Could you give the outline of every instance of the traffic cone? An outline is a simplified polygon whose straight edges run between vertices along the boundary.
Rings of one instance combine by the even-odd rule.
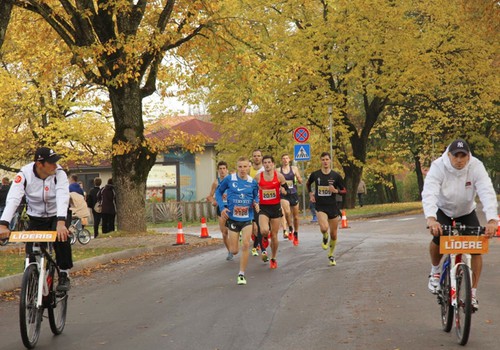
[[[182,222],[178,222],[177,239],[176,243],[172,245],[182,245],[186,244],[182,226]]]
[[[348,224],[345,210],[342,210],[341,225],[341,227],[342,229],[349,228]]]
[[[211,238],[208,233],[208,230],[205,217],[202,217],[201,220],[201,233],[200,238]]]
[[[497,228],[496,237],[500,237],[500,214],[499,216],[498,226]]]

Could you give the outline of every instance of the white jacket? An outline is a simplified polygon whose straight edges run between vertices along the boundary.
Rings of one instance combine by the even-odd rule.
[[[469,214],[476,208],[475,198],[477,193],[483,206],[483,210],[486,216],[486,220],[498,220],[498,215],[497,211],[498,205],[495,192],[490,178],[482,162],[471,155],[468,164],[462,169],[458,170],[453,167],[448,156],[448,148],[442,156],[433,162],[425,179],[422,195],[422,201],[425,217],[436,217],[437,210],[440,209],[450,218],[454,218]]]
[[[7,197],[5,209],[1,217],[0,221],[9,223],[14,215],[24,195],[26,195],[27,209],[27,214],[31,216],[40,218],[57,216],[60,220],[66,218],[69,205],[69,182],[65,172],[58,164],[55,176],[51,175],[43,180],[37,176],[34,169],[36,163],[32,162],[24,166],[16,176],[13,181]]]

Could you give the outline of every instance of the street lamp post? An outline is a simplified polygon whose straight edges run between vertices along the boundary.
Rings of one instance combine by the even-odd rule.
[[[330,139],[330,157],[333,162],[333,149],[332,142],[333,138],[332,129],[333,129],[332,124],[332,120],[333,106],[332,104],[328,104],[329,123]]]

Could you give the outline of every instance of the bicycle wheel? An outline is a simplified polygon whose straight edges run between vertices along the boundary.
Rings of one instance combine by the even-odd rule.
[[[444,271],[443,269],[443,281],[441,287],[440,296],[441,315],[442,329],[446,332],[450,332],[452,327],[453,323],[454,310],[451,304],[451,297],[450,268],[449,264]]]
[[[49,269],[52,283],[51,282],[50,291],[52,297],[51,302],[48,308],[48,315],[50,327],[54,335],[58,335],[62,333],[65,326],[66,317],[67,309],[67,301],[68,297],[66,292],[60,292],[56,290],[58,282],[58,273],[55,267],[51,264]]]
[[[30,349],[34,348],[39,338],[43,311],[43,307],[37,308],[38,281],[39,273],[36,265],[29,265],[24,272],[22,282],[21,289],[19,314],[21,337],[26,348]]]
[[[91,239],[91,235],[89,231],[86,229],[82,229],[78,234],[78,241],[83,245],[87,244],[89,243]]]
[[[471,324],[472,307],[471,300],[471,283],[470,270],[467,265],[460,264],[457,268],[456,278],[457,280],[457,288],[456,292],[457,298],[457,306],[455,310],[456,326],[456,331],[459,344],[464,346],[468,341]]]

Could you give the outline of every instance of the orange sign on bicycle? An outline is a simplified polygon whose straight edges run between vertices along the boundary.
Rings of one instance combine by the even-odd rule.
[[[488,253],[489,246],[487,237],[483,236],[440,236],[440,254],[484,254]]]
[[[9,242],[54,242],[57,237],[57,231],[12,231],[9,238]]]

